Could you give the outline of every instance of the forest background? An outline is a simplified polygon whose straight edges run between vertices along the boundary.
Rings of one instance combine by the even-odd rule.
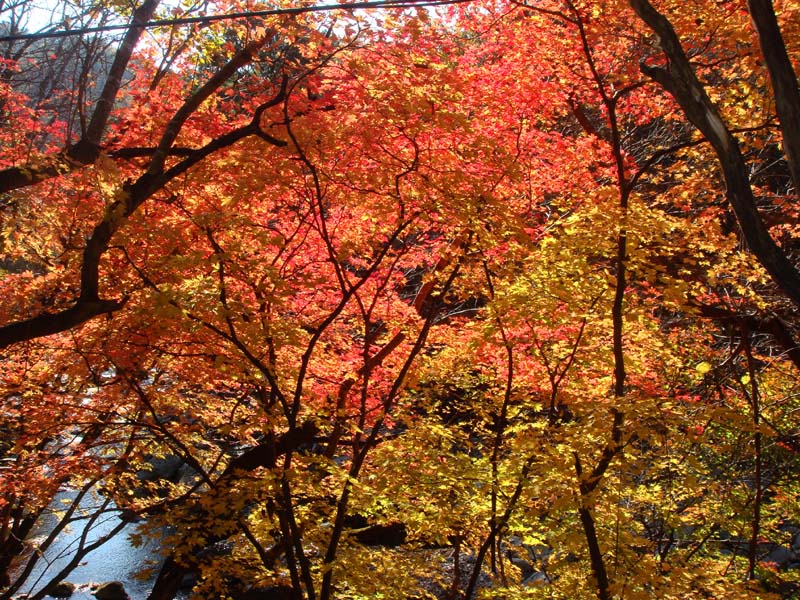
[[[165,555],[149,599],[171,599],[190,573],[193,597],[384,598],[791,598],[800,590],[800,401],[798,397],[800,108],[797,78],[800,2],[593,0],[373,2],[371,8],[205,0],[170,4],[72,0],[54,5],[50,21],[32,33],[28,2],[0,2],[0,433],[0,600],[21,591],[42,553],[67,526],[80,531],[112,517],[112,533],[139,521],[134,540],[161,538]],[[53,499],[71,489],[49,537],[26,541],[53,512]],[[168,460],[181,466],[174,478],[154,477],[154,465]],[[75,565],[100,543],[80,536]]]

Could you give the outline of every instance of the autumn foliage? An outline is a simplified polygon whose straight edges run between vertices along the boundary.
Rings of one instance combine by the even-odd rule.
[[[148,0],[133,8],[122,3],[75,3],[72,29],[127,22],[125,28],[73,38],[0,39],[0,336],[0,600],[16,597],[60,527],[87,528],[108,515],[135,540],[160,539],[163,551],[149,600],[172,599],[191,573],[194,598],[239,598],[258,590],[295,598],[790,598],[800,590],[800,404],[798,393],[800,306],[797,117],[800,113],[795,72],[800,6],[797,2],[481,1],[285,13],[285,5],[219,1],[182,9]],[[4,36],[20,33],[22,6],[0,12]],[[31,539],[67,491],[53,535]],[[154,464],[169,459],[182,465],[174,478],[150,477]],[[201,15],[254,12],[259,15],[204,22]],[[42,84],[41,64],[60,60],[50,79]],[[142,26],[169,17],[201,17],[194,21]],[[91,495],[98,509],[88,514],[79,507]],[[77,552],[91,562],[88,536]]]

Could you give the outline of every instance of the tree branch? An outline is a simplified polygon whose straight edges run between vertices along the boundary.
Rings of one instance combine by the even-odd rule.
[[[646,0],[629,0],[632,7],[643,21],[659,36],[662,48],[668,59],[668,66],[664,68],[640,64],[641,71],[658,83],[675,98],[689,121],[697,128],[713,147],[718,157],[727,187],[726,194],[736,217],[744,239],[750,249],[775,282],[796,305],[800,307],[800,273],[772,238],[757,209],[754,195],[750,185],[747,167],[737,142],[711,101],[704,87],[695,73],[671,23]]]
[[[772,0],[748,0],[748,7],[759,38],[762,53],[768,69],[774,93],[776,110],[780,123],[783,139],[783,147],[796,193],[800,188],[800,91],[795,73],[786,49],[782,34],[775,14]]]
[[[112,237],[125,221],[141,205],[170,181],[215,152],[229,146],[246,137],[260,134],[260,118],[266,108],[280,103],[285,98],[285,80],[275,97],[257,109],[251,123],[220,136],[164,172],[151,172],[154,164],[162,164],[171,149],[163,140],[173,138],[183,121],[176,116],[171,120],[172,129],[164,135],[149,169],[133,183],[125,184],[120,199],[111,204],[102,219],[95,227],[86,243],[81,266],[81,287],[79,296],[74,306],[58,313],[45,313],[24,321],[13,323],[0,327],[0,349],[19,342],[68,330],[98,315],[110,313],[121,308],[127,301],[99,300],[99,271],[101,259],[107,250]],[[211,93],[206,84],[183,105],[197,105],[198,98]],[[274,146],[285,146],[286,142],[269,137]],[[218,87],[225,81],[215,75],[210,81],[215,81]],[[239,65],[242,52],[229,62]],[[223,68],[221,72],[232,74],[229,68]],[[252,58],[252,53],[248,52],[247,56]]]
[[[40,314],[30,319],[13,323],[0,328],[0,349],[5,348],[15,343],[49,335],[67,330],[77,326],[99,315],[108,314],[120,309],[125,305],[127,298],[120,300],[86,300],[80,299],[70,308],[60,312]]]
[[[134,11],[131,23],[124,38],[117,51],[107,79],[87,128],[80,140],[62,152],[45,157],[42,162],[11,167],[0,171],[0,194],[33,185],[45,180],[62,175],[77,168],[94,163],[100,155],[102,138],[105,132],[110,114],[122,83],[122,79],[130,61],[133,52],[144,30],[144,24],[150,21],[158,5],[161,0],[145,0],[143,4]]]

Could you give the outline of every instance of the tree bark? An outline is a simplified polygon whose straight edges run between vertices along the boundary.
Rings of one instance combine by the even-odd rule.
[[[800,188],[800,92],[796,75],[786,49],[783,37],[775,14],[772,0],[748,0],[748,6],[754,26],[758,34],[761,51],[767,66],[774,93],[776,111],[779,119],[783,140],[783,147],[796,193]]]
[[[713,104],[690,64],[687,56],[669,20],[657,11],[648,0],[629,0],[632,7],[642,20],[659,36],[662,48],[668,60],[667,68],[640,65],[642,72],[653,79],[675,98],[687,118],[711,144],[717,155],[727,187],[726,194],[735,214],[745,242],[773,280],[799,308],[800,306],[800,273],[772,238],[757,209],[754,195],[749,180],[747,167],[738,144]]]
[[[173,117],[168,126],[146,172],[133,183],[126,183],[119,198],[108,209],[87,240],[81,265],[81,286],[79,295],[73,307],[54,313],[43,313],[29,319],[0,326],[0,349],[22,341],[66,331],[102,314],[109,314],[123,307],[127,300],[100,300],[100,264],[113,236],[131,215],[144,203],[168,183],[214,153],[250,136],[256,136],[279,148],[287,143],[261,131],[260,118],[266,109],[283,101],[286,93],[286,79],[274,97],[257,108],[250,123],[221,135],[165,171],[163,167],[173,142],[182,125],[192,112],[187,107],[197,107],[234,73],[252,59],[255,48],[252,44],[237,55],[189,98]]]
[[[104,87],[98,100],[88,126],[81,139],[76,143],[60,153],[48,156],[38,164],[27,164],[0,170],[0,194],[33,185],[50,178],[57,177],[77,168],[94,163],[100,155],[102,138],[105,133],[110,115],[122,83],[122,79],[127,68],[134,50],[144,30],[144,24],[151,20],[160,0],[147,0],[134,11],[131,23],[116,53]]]

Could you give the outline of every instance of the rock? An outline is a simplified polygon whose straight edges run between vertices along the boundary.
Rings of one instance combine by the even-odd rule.
[[[293,596],[291,587],[281,585],[272,586],[259,588],[254,588],[245,592],[240,596],[235,596],[236,600],[292,600]]]
[[[153,456],[148,457],[141,470],[136,472],[136,478],[143,484],[132,489],[135,498],[147,498],[155,496],[164,497],[169,493],[170,485],[166,482],[177,483],[180,479],[184,471],[185,461],[176,455],[168,455],[163,457]]]
[[[791,545],[792,550],[799,554],[800,554],[800,531],[798,531],[794,536],[792,540]]]
[[[795,582],[785,581],[781,581],[772,587],[773,590],[779,594],[780,598],[797,598],[796,594],[800,588],[800,586]]]
[[[535,572],[529,577],[523,581],[522,585],[528,587],[532,587],[541,586],[551,582],[545,572]]]
[[[369,546],[395,547],[400,546],[405,543],[407,532],[405,524],[400,522],[393,522],[385,524],[375,524],[355,533],[354,538],[362,544]]]
[[[794,557],[793,553],[787,548],[780,546],[778,546],[771,551],[767,557],[766,560],[777,565],[781,569],[786,569],[789,563],[793,561]]]
[[[526,580],[535,573],[535,569],[531,563],[519,557],[511,557],[510,560],[511,564],[518,568],[520,572],[520,580]]]
[[[367,546],[397,547],[405,543],[407,532],[405,524],[401,522],[391,522],[383,524],[375,524],[369,523],[365,517],[361,515],[347,515],[345,522],[345,526],[351,530],[351,535],[360,543]]]
[[[181,467],[185,464],[182,458],[174,455],[168,455],[164,457],[150,457],[147,461],[148,468],[137,472],[137,478],[141,481],[151,481],[166,480],[175,482],[179,479]]]
[[[179,590],[191,590],[197,583],[198,577],[196,572],[186,572],[182,577],[179,586]]]
[[[57,598],[68,598],[72,596],[76,589],[76,585],[70,582],[66,581],[62,581],[54,586],[49,590],[48,595]]]
[[[118,581],[112,581],[100,585],[92,594],[99,600],[130,600],[130,598],[126,592],[122,583]]]

